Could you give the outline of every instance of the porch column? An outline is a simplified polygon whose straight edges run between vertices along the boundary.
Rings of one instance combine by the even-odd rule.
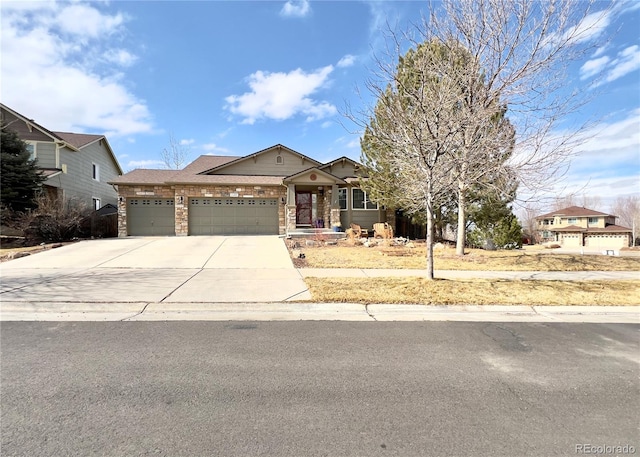
[[[286,228],[287,232],[296,230],[296,215],[295,184],[287,184],[287,198],[285,210],[286,212]]]
[[[338,187],[335,183],[331,188],[330,203],[330,228],[337,224],[339,227],[340,221],[340,211],[339,202]]]

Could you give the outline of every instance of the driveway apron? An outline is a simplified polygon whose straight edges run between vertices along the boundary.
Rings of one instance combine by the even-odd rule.
[[[0,264],[1,287],[0,299],[4,304],[15,302],[40,303],[44,302],[93,303],[212,303],[236,303],[298,301],[310,299],[306,285],[292,263],[283,240],[275,236],[197,237],[132,237],[126,238],[84,241]]]

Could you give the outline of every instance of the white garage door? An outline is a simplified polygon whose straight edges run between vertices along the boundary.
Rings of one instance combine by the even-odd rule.
[[[565,247],[581,247],[582,245],[582,234],[564,234],[563,237],[562,246]]]
[[[168,236],[175,235],[175,208],[173,199],[149,198],[131,198],[127,200],[127,229],[128,235],[137,236]]]
[[[605,235],[588,235],[586,238],[586,246],[595,248],[612,249],[619,249],[628,246],[628,236],[623,234],[610,234]]]
[[[278,212],[278,199],[236,198],[190,198],[189,203],[189,235],[270,235],[279,233]]]

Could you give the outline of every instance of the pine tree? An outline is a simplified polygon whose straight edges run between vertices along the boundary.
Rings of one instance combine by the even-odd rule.
[[[0,129],[0,189],[2,206],[10,213],[20,213],[36,207],[35,198],[39,192],[45,179],[38,168],[36,160],[30,158],[26,143],[20,139],[16,133],[2,125]],[[8,215],[4,214],[3,219]]]

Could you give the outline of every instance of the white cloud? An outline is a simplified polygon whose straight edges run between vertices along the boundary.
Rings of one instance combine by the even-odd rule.
[[[577,154],[572,161],[567,178],[563,184],[566,189],[563,194],[572,192],[585,193],[605,199],[612,199],[619,195],[640,194],[640,109],[636,109],[629,112],[624,118],[608,123],[601,124],[584,135],[587,139],[578,149]]]
[[[122,68],[133,64],[137,57],[122,47],[121,32],[126,21],[125,16],[119,13],[112,14],[102,11],[102,4],[77,2],[60,4],[56,2],[11,3],[1,2],[0,6],[1,18],[1,66],[3,103],[50,129],[67,131],[101,133],[112,136],[149,132],[153,129],[147,105],[127,88]]]
[[[150,169],[157,168],[166,168],[164,162],[160,160],[135,160],[127,163],[128,170],[140,168],[146,168]]]
[[[137,56],[133,55],[128,51],[124,49],[109,49],[104,53],[104,57],[107,62],[126,67],[133,65],[137,60]]]
[[[618,54],[617,58],[611,63],[611,69],[607,72],[606,79],[607,83],[613,81],[633,71],[640,69],[640,49],[638,45],[634,45],[626,48]]]
[[[610,62],[610,58],[606,56],[601,57],[587,61],[580,69],[580,78],[585,79],[593,76],[601,72],[606,65]]]
[[[72,34],[78,36],[75,38],[99,38],[101,35],[113,33],[124,21],[124,16],[119,13],[111,16],[103,13],[95,8],[86,4],[76,3],[64,7],[57,12],[53,19],[55,24],[58,25],[62,32]]]
[[[215,143],[208,143],[202,145],[202,149],[206,151],[211,154],[211,153],[216,152],[227,153],[231,152],[228,149],[217,146]]]
[[[329,65],[314,72],[307,73],[300,69],[295,70],[288,73],[272,73],[259,71],[249,76],[248,81],[251,92],[247,92],[241,95],[231,95],[225,99],[228,105],[226,107],[231,113],[243,116],[243,124],[253,124],[257,120],[264,119],[285,120],[298,115],[305,115],[308,121],[321,119],[337,114],[337,108],[329,102],[313,100],[310,96],[327,84],[329,76],[333,70],[333,66]]]
[[[192,144],[196,142],[195,141],[194,139],[181,139],[179,142],[180,145],[187,146]]]
[[[343,57],[340,60],[337,64],[337,67],[343,68],[348,67],[354,65],[356,59],[355,56],[347,54]]]
[[[288,0],[284,5],[279,14],[284,17],[304,17],[308,15],[311,11],[310,5],[308,0]]]

